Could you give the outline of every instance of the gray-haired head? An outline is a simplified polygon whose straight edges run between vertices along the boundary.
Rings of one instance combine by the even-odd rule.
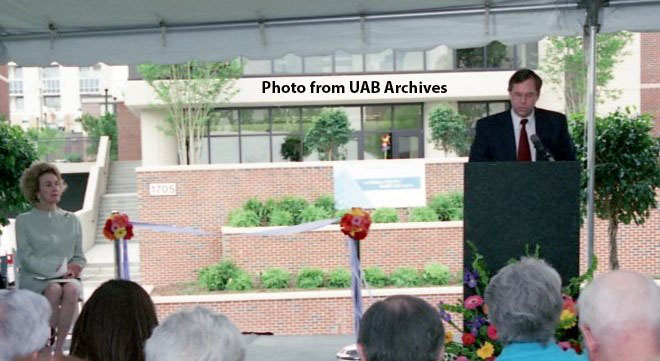
[[[165,321],[155,328],[151,336],[147,341],[145,347],[145,355],[146,361],[243,361],[245,356],[245,347],[243,338],[237,327],[225,316],[202,307],[197,307],[193,309],[186,309],[170,315]]]
[[[579,322],[581,326],[587,326],[593,335],[602,343],[609,343],[627,333],[633,335],[645,330],[655,334],[656,347],[660,352],[660,288],[651,278],[632,271],[618,270],[596,277],[582,292],[578,300]]]
[[[561,279],[557,271],[542,260],[524,257],[518,262],[504,267],[492,278],[485,292],[485,301],[488,307],[490,321],[497,327],[499,339],[504,343],[515,342],[538,342],[545,343],[551,340],[557,325],[563,302],[561,294]]]
[[[9,361],[15,358],[25,357],[39,350],[45,346],[49,336],[49,327],[48,322],[51,315],[51,307],[46,298],[39,294],[26,290],[0,290],[0,361]]]

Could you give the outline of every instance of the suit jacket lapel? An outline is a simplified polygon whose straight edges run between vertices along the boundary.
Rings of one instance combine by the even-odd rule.
[[[502,124],[497,128],[501,130],[500,139],[502,140],[502,144],[504,148],[505,155],[507,156],[507,160],[511,161],[515,161],[517,157],[517,153],[516,149],[514,129],[512,123],[512,119],[510,111],[506,111],[500,119],[503,124]]]

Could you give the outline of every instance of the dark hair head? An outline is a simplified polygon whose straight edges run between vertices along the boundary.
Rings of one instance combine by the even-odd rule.
[[[367,361],[436,361],[444,346],[444,328],[438,311],[426,301],[416,297],[405,295],[398,295],[389,297],[372,305],[363,316],[358,339],[358,343],[362,346]]]
[[[521,83],[529,79],[533,79],[535,83],[535,87],[538,94],[540,92],[542,85],[542,79],[533,71],[529,69],[520,69],[513,74],[509,80],[508,91],[512,91],[514,85]]]
[[[74,327],[71,344],[71,355],[90,361],[144,361],[143,347],[145,343],[158,323],[154,305],[151,299],[141,286],[133,282],[124,280],[111,280],[102,284],[91,296],[85,304],[79,317]]]

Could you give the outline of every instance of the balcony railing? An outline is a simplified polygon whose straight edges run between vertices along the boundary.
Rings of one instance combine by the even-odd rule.
[[[86,137],[72,137],[68,138],[40,138],[36,140],[37,147],[39,156],[41,161],[50,162],[90,162],[95,161],[98,148],[98,139]]]
[[[10,80],[9,83],[9,91],[10,95],[22,95],[23,93],[23,81],[21,80]]]
[[[81,78],[80,80],[79,78],[80,93],[87,94],[93,93],[92,94],[100,93],[100,80],[97,78]]]

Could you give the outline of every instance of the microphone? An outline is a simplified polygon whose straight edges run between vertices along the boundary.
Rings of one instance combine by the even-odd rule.
[[[555,160],[551,153],[546,149],[541,141],[537,135],[538,134],[534,134],[530,136],[531,140],[538,153],[544,158],[552,162],[556,161]]]

